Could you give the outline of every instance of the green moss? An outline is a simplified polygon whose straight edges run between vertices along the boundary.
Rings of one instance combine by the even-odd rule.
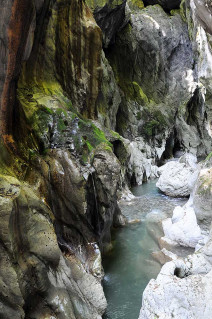
[[[143,126],[144,132],[147,136],[151,136],[153,135],[156,128],[158,127],[159,123],[157,120],[151,120],[150,122],[146,123],[144,127]]]
[[[43,110],[47,113],[52,115],[54,113],[53,110],[52,110],[49,108],[45,106],[43,106]]]
[[[136,97],[137,98],[142,102],[146,104],[149,102],[149,101],[147,97],[143,91],[142,89],[137,82],[132,82]]]
[[[187,22],[186,15],[186,5],[185,0],[182,0],[180,6],[180,14],[184,22]]]
[[[33,158],[33,152],[39,150],[40,154],[44,155],[50,146],[50,140],[52,135],[55,140],[51,141],[60,147],[64,145],[65,146],[68,138],[70,144],[70,139],[73,140],[74,150],[83,163],[88,163],[90,155],[99,144],[104,143],[111,147],[110,143],[103,132],[92,123],[77,112],[69,98],[65,95],[59,83],[50,81],[38,82],[33,83],[33,85],[25,82],[23,74],[18,86],[18,98],[26,116],[27,122],[35,139],[35,149],[30,147],[29,157]],[[56,134],[52,134],[54,129],[57,128]]]
[[[66,128],[66,124],[65,126],[64,121],[63,119],[58,119],[57,124],[58,131],[59,131],[63,132]]]
[[[140,85],[136,82],[135,81],[131,82],[128,81],[122,78],[119,78],[118,80],[118,84],[124,93],[127,99],[135,101],[142,105],[150,103],[147,97],[143,91]]]
[[[188,31],[191,42],[193,39],[193,31],[194,27],[193,20],[191,14],[190,8],[187,5],[185,0],[183,0],[181,3],[180,7],[180,11],[179,12],[181,16],[183,21],[187,24],[188,28]]]
[[[114,8],[119,5],[123,4],[123,0],[87,0],[85,1],[88,6],[93,10],[95,10],[97,8],[101,8],[105,6],[107,4],[109,8],[113,9]]]
[[[128,126],[128,119],[124,117],[126,116],[123,113],[119,115],[119,118],[117,124],[117,129],[120,133],[120,134],[124,135],[124,132],[127,130]]]
[[[200,184],[198,190],[198,195],[205,196],[211,196],[212,192],[212,180],[211,175],[206,175],[208,176],[204,176],[200,177]]]
[[[108,143],[105,143],[103,142],[98,145],[98,149],[104,150],[105,151],[112,152],[112,144],[110,147]]]
[[[114,138],[119,139],[121,138],[119,134],[117,132],[110,130],[110,133]]]
[[[88,149],[90,153],[93,149],[93,146],[91,145],[89,141],[86,141],[86,144],[88,148]]]
[[[142,130],[144,135],[149,138],[149,137],[157,135],[159,132],[163,132],[167,125],[167,123],[166,119],[159,109],[158,110],[153,109],[150,113],[146,115],[149,118],[145,120],[145,123]]]
[[[142,119],[142,112],[140,110],[136,115],[136,117],[138,121]]]
[[[67,119],[68,116],[67,111],[61,108],[57,108],[59,109],[55,109],[57,110],[55,111],[58,116],[61,116],[63,114]]]
[[[170,12],[171,15],[173,16],[177,14],[180,14],[180,9],[172,9]]]
[[[144,4],[142,0],[130,0],[128,3],[129,6],[131,10],[135,10],[140,9],[140,10],[144,9]]]
[[[212,152],[210,153],[209,153],[205,160],[205,161],[209,161],[212,157]]]
[[[103,143],[105,143],[109,145],[110,146],[111,146],[110,142],[106,139],[104,132],[98,128],[93,124],[92,123],[92,127],[94,135],[95,138],[98,143],[98,144]]]

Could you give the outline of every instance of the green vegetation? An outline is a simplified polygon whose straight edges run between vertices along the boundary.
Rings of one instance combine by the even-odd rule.
[[[161,112],[159,109],[153,109],[153,111],[152,109],[148,115],[149,119],[150,120],[146,120],[144,125],[143,128],[143,132],[145,136],[149,138],[149,137],[154,136],[158,133],[162,131],[166,128],[167,124],[166,118],[165,117]]]
[[[90,121],[86,119],[75,110],[71,102],[63,93],[60,85],[46,83],[39,86],[35,85],[27,88],[20,83],[18,90],[18,98],[26,116],[26,120],[35,138],[34,149],[29,147],[28,156],[30,159],[38,150],[41,155],[46,155],[49,147],[50,149],[50,136],[54,136],[51,142],[58,147],[63,147],[66,143],[67,140],[72,140],[77,155],[81,159],[82,163],[87,163],[92,152],[98,145],[102,143],[111,149],[112,146],[105,136],[105,134]]]
[[[209,153],[205,160],[205,161],[209,161],[212,157],[212,152],[210,153]]]
[[[138,83],[134,81],[132,82],[129,81],[122,78],[118,78],[118,84],[124,93],[127,99],[135,101],[142,105],[150,103],[147,97]]]

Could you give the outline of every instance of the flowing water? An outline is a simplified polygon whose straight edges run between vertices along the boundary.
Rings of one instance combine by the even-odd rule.
[[[103,260],[103,266],[105,271],[105,275],[103,283],[105,293],[108,303],[107,311],[103,317],[105,319],[138,319],[140,309],[142,300],[142,294],[146,286],[151,278],[155,278],[159,272],[161,267],[152,257],[152,252],[159,250],[157,239],[163,235],[161,225],[161,220],[171,216],[175,206],[182,205],[186,202],[182,199],[174,199],[166,196],[159,192],[155,186],[156,182],[155,180],[132,189],[133,194],[136,196],[132,201],[119,204],[123,213],[131,222],[135,222],[117,230],[112,235],[113,245],[113,249]]]

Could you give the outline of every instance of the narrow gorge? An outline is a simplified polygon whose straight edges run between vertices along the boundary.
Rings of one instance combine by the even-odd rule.
[[[212,0],[4,0],[0,1],[0,319],[163,319],[212,319],[212,76]]]

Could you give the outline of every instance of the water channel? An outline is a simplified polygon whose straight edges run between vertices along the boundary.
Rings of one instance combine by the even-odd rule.
[[[104,257],[103,262],[105,273],[103,284],[105,293],[108,303],[108,307],[103,319],[138,319],[142,301],[142,294],[146,286],[151,278],[156,278],[162,266],[153,258],[152,253],[159,250],[158,240],[163,234],[161,224],[161,220],[171,216],[175,206],[182,205],[186,202],[185,199],[177,199],[168,197],[162,194],[155,186],[156,181],[154,180],[132,189],[135,198],[129,202],[121,202],[120,206],[123,213],[131,223],[125,227],[115,230],[112,235],[113,245],[113,250]]]

